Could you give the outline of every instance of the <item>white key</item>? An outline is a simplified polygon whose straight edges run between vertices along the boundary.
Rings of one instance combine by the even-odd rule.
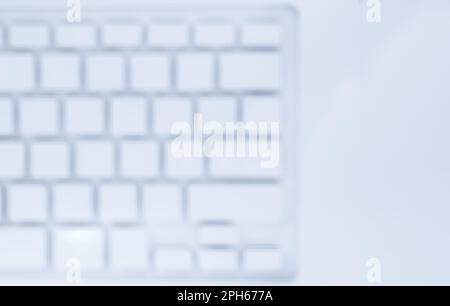
[[[95,47],[97,43],[96,40],[96,32],[95,27],[91,25],[79,24],[66,24],[55,27],[55,44],[57,47],[68,48],[78,48],[83,49]]]
[[[208,245],[235,245],[239,243],[239,232],[235,226],[227,225],[205,225],[199,228],[198,235],[198,239],[201,244]]]
[[[40,142],[31,144],[31,177],[38,179],[61,179],[69,176],[69,149],[66,143],[60,142]]]
[[[101,220],[108,222],[131,222],[136,221],[138,216],[137,197],[137,188],[130,184],[122,184],[117,183],[113,184],[108,184],[102,185],[99,189],[99,212]]]
[[[280,271],[283,266],[283,260],[280,251],[276,250],[250,249],[244,252],[243,260],[244,270],[251,272],[273,272]]]
[[[198,101],[198,109],[202,117],[204,123],[211,122],[217,122],[224,125],[228,122],[236,122],[237,114],[237,103],[236,99],[232,98],[220,97],[209,97],[205,98],[200,98]]]
[[[125,63],[124,58],[120,55],[111,53],[99,53],[97,54],[87,56],[86,61],[86,86],[88,90],[95,91],[116,91],[124,89],[125,83]]]
[[[182,91],[194,92],[197,91],[208,91],[213,89],[214,85],[214,66],[213,55],[206,53],[196,53],[184,53],[178,56],[177,61],[177,80],[178,88]]]
[[[135,90],[148,92],[157,91],[165,91],[169,90],[171,81],[171,68],[170,59],[167,54],[159,53],[150,53],[143,54],[133,54],[130,59],[130,70],[131,88]]]
[[[242,239],[246,244],[251,245],[275,245],[280,242],[280,237],[286,237],[291,233],[289,228],[274,224],[269,225],[267,224],[254,224],[256,225],[246,226],[241,228],[240,232]]]
[[[192,110],[191,101],[187,99],[179,98],[159,98],[154,101],[153,108],[153,114],[154,128],[156,133],[160,135],[166,135],[171,134],[171,130],[175,122],[181,122],[192,123]]]
[[[118,23],[114,24],[108,24],[103,27],[102,38],[102,42],[104,46],[111,47],[134,47],[139,46],[142,42],[142,29],[139,25],[135,24],[123,24]]]
[[[19,106],[20,128],[21,133],[28,136],[50,136],[58,133],[58,118],[59,114],[58,109],[58,104],[56,100],[51,98],[27,98],[20,101]]]
[[[193,266],[193,256],[192,252],[188,249],[182,248],[159,248],[154,252],[153,257],[155,268],[158,272],[188,272],[192,270]]]
[[[281,220],[283,209],[281,187],[274,185],[237,185],[231,184],[227,185],[213,184],[206,184],[193,186],[189,189],[188,198],[190,218],[195,221],[206,221],[223,220],[247,223],[258,223],[262,222],[275,223]]]
[[[35,82],[35,70],[34,59],[31,54],[5,53],[0,53],[0,74],[0,92],[29,91],[34,89],[36,85]]]
[[[261,23],[251,23],[247,24],[242,27],[241,42],[243,45],[253,47],[273,47],[281,45],[282,34],[280,25],[275,23]]]
[[[114,149],[111,142],[103,141],[81,141],[75,145],[75,152],[76,174],[78,177],[85,178],[109,178],[113,176],[114,170]]]
[[[201,250],[199,253],[199,265],[201,270],[205,272],[214,272],[218,273],[223,272],[232,272],[238,270],[238,255],[236,251],[230,250],[213,250]]]
[[[178,149],[174,150],[179,147],[176,142],[172,141],[166,145],[166,176],[170,178],[186,179],[202,177],[204,174],[204,159],[201,157],[189,157],[179,156],[180,152]]]
[[[91,186],[87,185],[71,183],[59,184],[54,186],[53,195],[53,202],[54,204],[53,209],[55,221],[63,222],[87,222],[92,221],[94,217],[93,196],[93,192]]]
[[[51,54],[44,54],[41,59],[41,86],[47,90],[77,90],[80,86],[80,60],[79,56],[74,54],[53,53]]]
[[[104,236],[100,229],[78,228],[72,228],[68,229],[60,229],[54,230],[53,243],[53,254],[54,264],[57,269],[62,271],[66,271],[71,260],[76,260],[80,265],[81,271],[96,271],[101,270],[105,267],[104,258]]]
[[[120,171],[123,176],[127,178],[153,178],[159,175],[159,147],[157,143],[148,141],[147,142],[137,141],[126,141],[120,144],[120,154],[121,158],[120,165]]]
[[[20,25],[12,25],[9,29],[9,43],[10,47],[25,48],[43,48],[49,45],[50,35],[48,27],[44,25],[34,24],[24,24]]]
[[[96,98],[82,97],[84,98],[70,98],[65,101],[64,114],[65,112],[65,129],[67,133],[75,135],[99,135],[104,133],[105,129],[105,104],[103,100]]]
[[[179,23],[154,23],[148,27],[147,32],[147,37],[149,45],[155,47],[182,47],[188,44],[189,38],[188,28],[185,24]]]
[[[246,97],[243,101],[243,118],[244,122],[258,122],[270,123],[274,122],[276,123],[280,123],[280,116],[281,102],[279,98],[265,97]]]
[[[19,178],[24,176],[25,172],[25,148],[22,142],[16,142],[2,141],[0,144],[0,178],[5,179]]]
[[[115,135],[142,135],[147,132],[148,122],[148,113],[147,102],[144,98],[124,97],[113,98],[111,102],[111,106],[110,110],[111,114],[111,132]]]
[[[153,224],[149,222],[149,228],[151,235],[150,239],[154,245],[177,246],[181,246],[185,245],[187,241],[192,241],[195,237],[192,227],[186,225],[186,223],[175,222],[167,223],[156,222]]]
[[[14,105],[12,100],[7,99],[0,99],[0,136],[5,136],[13,134],[15,129],[15,128]]]
[[[225,54],[220,57],[220,69],[221,73],[220,80],[221,87],[226,90],[276,90],[280,88],[281,82],[281,59],[278,53],[238,52],[237,53]]]
[[[231,24],[223,23],[212,23],[208,24],[201,24],[196,27],[194,36],[195,44],[201,47],[226,47],[231,46],[235,44],[235,30]]]
[[[114,229],[111,231],[110,242],[110,256],[112,269],[118,271],[141,271],[143,272],[147,270],[149,266],[149,255],[147,239],[147,234],[143,229],[127,228],[121,229]]]
[[[144,186],[143,191],[143,203],[144,217],[150,222],[178,222],[182,220],[183,215],[182,198],[181,189],[176,185],[163,184],[155,185],[153,184]]]
[[[14,222],[41,222],[46,221],[48,214],[48,192],[44,185],[38,185],[25,184],[21,185],[13,185],[8,187],[8,209],[9,219]]]
[[[42,270],[46,268],[47,262],[47,234],[45,230],[41,228],[8,228],[2,227],[0,230],[0,270],[4,271],[8,270],[11,271],[18,270],[23,271]]]

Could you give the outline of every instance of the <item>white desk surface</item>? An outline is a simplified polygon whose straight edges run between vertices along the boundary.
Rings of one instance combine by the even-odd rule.
[[[302,4],[301,55],[301,113],[300,252],[300,275],[297,282],[308,284],[366,284],[366,261],[375,256],[381,263],[383,284],[429,284],[450,283],[450,113],[450,0],[382,0],[382,18],[380,24],[368,24],[365,20],[366,0],[303,0]]]

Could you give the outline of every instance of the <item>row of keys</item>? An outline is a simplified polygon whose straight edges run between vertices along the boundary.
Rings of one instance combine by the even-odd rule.
[[[232,249],[200,249],[196,254],[188,247],[156,247],[148,250],[148,236],[144,230],[132,228],[112,229],[108,235],[109,241],[108,245],[105,244],[105,233],[99,229],[87,228],[56,229],[50,238],[43,229],[26,228],[28,229],[11,228],[7,229],[3,228],[0,231],[0,248],[8,252],[0,252],[0,270],[28,270],[43,270],[48,268],[48,239],[52,238],[51,256],[53,260],[51,266],[57,270],[65,271],[70,263],[75,261],[80,264],[81,271],[100,271],[106,269],[108,265],[114,271],[152,271],[156,273],[186,273],[194,271],[194,266],[198,266],[202,272],[213,272],[218,273],[235,272],[241,269],[247,272],[262,273],[279,272],[283,267],[283,255],[279,249],[271,248],[247,248],[241,253]],[[108,263],[104,255],[107,247],[109,258]]]
[[[4,206],[7,215],[1,218],[15,223],[28,222],[45,222],[49,220],[50,210],[54,219],[59,222],[94,222],[97,216],[102,223],[135,223],[140,221],[141,215],[146,221],[159,222],[178,222],[184,219],[187,211],[187,218],[193,222],[222,221],[248,224],[257,223],[275,224],[281,220],[283,211],[281,191],[279,185],[251,185],[247,186],[215,184],[193,185],[187,189],[187,203],[183,204],[181,187],[170,184],[147,184],[140,187],[130,183],[104,183],[99,185],[94,189],[90,185],[79,183],[63,183],[54,185],[51,189],[47,185],[36,183],[23,183],[8,185],[0,191],[0,207]]]
[[[194,118],[194,104],[192,100],[185,98],[157,98],[151,101],[143,97],[123,96],[113,98],[108,101],[97,97],[76,97],[66,98],[61,104],[54,98],[24,98],[17,102],[17,111],[15,102],[10,99],[0,98],[0,136],[10,136],[19,135],[24,137],[43,136],[54,136],[65,134],[72,136],[100,136],[108,134],[114,136],[144,136],[152,133],[163,136],[170,135],[173,124],[177,122],[185,122],[191,124]],[[250,96],[242,98],[242,122],[248,122],[279,123],[281,103],[279,98]],[[236,122],[238,114],[238,101],[233,98],[210,98],[198,98],[196,114],[201,114],[204,122],[214,121],[224,125],[228,122]],[[58,125],[62,121],[62,126]]]
[[[260,22],[245,24],[240,27],[239,34],[236,27],[228,23],[214,22],[193,26],[192,30],[193,36],[192,43],[190,37],[190,27],[183,23],[170,23],[153,24],[145,27],[138,24],[128,23],[110,23],[102,26],[98,33],[96,26],[87,24],[77,25],[59,25],[52,28],[44,24],[36,23],[25,23],[12,25],[5,29],[6,35],[0,30],[0,46],[6,45],[12,48],[46,48],[52,45],[51,40],[51,31],[54,30],[54,46],[58,48],[94,48],[98,46],[109,47],[131,48],[146,45],[157,48],[176,48],[185,47],[191,44],[200,47],[231,47],[239,44],[246,47],[279,47],[282,39],[280,26],[275,22],[265,23]]]
[[[205,162],[207,158],[191,156],[184,157],[173,154],[171,141],[161,144],[152,140],[126,140],[116,143],[106,140],[83,140],[77,141],[72,145],[63,141],[36,141],[28,145],[19,141],[0,141],[0,179],[20,179],[29,178],[39,180],[72,179],[110,179],[115,178],[144,180],[165,177],[171,179],[190,179],[201,178],[206,175]],[[264,151],[265,156],[228,157],[224,156],[215,156],[209,158],[209,175],[214,178],[278,178],[280,174],[280,167],[278,163],[276,149],[279,143],[271,143],[269,151]],[[261,167],[262,161],[272,162],[271,167]],[[258,144],[247,143],[257,149]]]
[[[40,56],[35,56],[31,53],[18,53],[0,52],[0,92],[34,91],[39,89],[49,91],[78,91],[82,89],[86,91],[101,92],[131,90],[141,92],[167,92],[176,90],[186,92],[237,91],[243,90],[256,91],[274,91],[279,90],[281,83],[281,58],[279,53],[273,52],[263,52],[248,51],[244,52],[227,52],[216,55],[206,52],[182,52],[175,56],[173,61],[167,53],[151,52],[139,52],[126,55],[116,52],[98,52],[82,56],[76,53],[46,53]]]

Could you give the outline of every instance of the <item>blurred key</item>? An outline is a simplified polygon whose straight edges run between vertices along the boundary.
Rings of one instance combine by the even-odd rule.
[[[148,125],[148,117],[147,100],[143,98],[133,97],[115,97],[110,102],[110,118],[111,132],[115,135],[119,136],[126,135],[144,135],[147,131]]]
[[[179,122],[183,122],[190,123],[192,120],[192,113],[193,113],[191,100],[186,98],[172,98],[159,98],[154,100],[153,105],[153,125],[155,133],[159,135],[170,135],[173,127],[175,123]]]
[[[130,179],[147,179],[157,177],[159,174],[159,147],[157,143],[153,141],[133,141],[125,141],[120,144],[120,172],[123,177]]]
[[[105,102],[101,99],[97,97],[70,97],[64,103],[64,123],[66,132],[72,135],[99,135],[104,133],[105,129],[105,123],[106,119],[105,112]]]
[[[49,29],[47,26],[39,24],[23,24],[21,25],[14,25],[10,26],[9,31],[9,46],[15,48],[43,48],[48,46],[50,42],[50,34]]]
[[[157,222],[180,222],[182,219],[183,213],[181,188],[174,184],[149,184],[143,187],[143,209],[144,217],[152,223]]]
[[[36,184],[16,184],[8,187],[8,218],[14,222],[45,222],[48,216],[49,198],[48,191],[44,185]]]
[[[63,48],[75,48],[79,49],[86,48],[91,48],[97,45],[96,29],[93,25],[79,24],[73,24],[69,25],[67,24],[65,25],[60,25],[55,27],[55,46]]]
[[[178,56],[177,61],[177,82],[178,88],[182,91],[194,92],[199,91],[209,91],[213,89],[214,85],[214,59],[212,55],[207,53],[197,53],[194,52],[190,53],[184,53]]]
[[[135,90],[148,92],[155,91],[166,91],[170,88],[171,76],[171,67],[170,58],[167,54],[146,52],[145,54],[134,54],[130,59],[130,68],[131,88]]]
[[[149,26],[147,30],[147,37],[149,45],[153,47],[182,47],[187,45],[189,41],[189,33],[187,25],[180,23],[155,23]]]
[[[130,228],[116,228],[111,230],[110,241],[110,247],[111,265],[114,270],[119,271],[146,271],[149,266],[149,253],[147,241],[147,235],[144,229]]]
[[[113,176],[114,170],[114,148],[112,143],[105,141],[80,141],[75,146],[74,155],[76,176],[79,178],[108,178]]]
[[[193,256],[192,252],[188,249],[184,248],[159,248],[154,252],[153,257],[155,268],[158,272],[190,272],[193,268]]]
[[[9,228],[0,228],[0,271],[37,271],[45,269],[47,264],[47,232],[42,228],[20,228],[13,227]]]
[[[204,24],[200,24],[195,27],[195,44],[201,47],[225,47],[232,46],[235,42],[235,34],[233,25],[226,23],[206,23]]]
[[[59,120],[58,101],[54,98],[25,98],[19,102],[19,113],[20,123],[19,130],[22,135],[31,136],[49,136],[56,135],[59,131],[58,124]]]
[[[276,23],[268,23],[260,22],[258,23],[253,23],[245,24],[242,28],[241,40],[242,44],[246,46],[257,47],[273,47],[281,45],[281,40],[282,34],[280,25]]]
[[[53,192],[53,211],[55,219],[60,222],[88,222],[94,220],[94,202],[93,189],[89,184],[69,183],[64,184],[59,184],[54,187]]]
[[[132,222],[137,220],[138,216],[138,207],[137,188],[132,184],[118,183],[103,184],[99,189],[99,214],[102,221],[107,222]]]
[[[179,155],[179,153],[184,151],[184,148],[178,151],[179,147],[175,142],[170,142],[165,145],[166,155],[165,159],[166,161],[165,168],[166,172],[166,176],[170,178],[183,179],[198,178],[204,176],[204,160],[202,157],[186,156]],[[189,152],[184,153],[188,153],[192,150],[188,150]]]
[[[59,141],[43,141],[41,142],[34,142],[30,148],[30,168],[31,176],[36,179],[59,179],[68,178],[70,170],[70,158],[69,147],[67,143]]]
[[[79,56],[75,54],[57,53],[47,53],[41,57],[40,65],[41,75],[41,85],[44,89],[53,90],[74,90],[79,89],[81,80],[80,69],[81,62]]]
[[[105,266],[104,256],[105,252],[104,245],[104,235],[100,229],[88,228],[77,228],[60,229],[54,229],[52,255],[54,260],[54,264],[57,269],[65,271],[70,260],[77,260],[80,264],[81,271],[95,271],[102,270]]]
[[[121,55],[112,53],[97,53],[86,57],[86,82],[88,90],[97,91],[118,91],[124,89],[125,83],[125,60]]]
[[[223,54],[220,58],[220,83],[222,88],[226,90],[276,90],[280,88],[281,82],[281,59],[278,53],[239,52],[235,53]]]
[[[207,272],[214,272],[218,273],[223,272],[235,272],[238,268],[238,255],[236,251],[231,250],[213,249],[207,250],[201,250],[199,253],[199,266],[202,271]]]
[[[102,42],[104,46],[111,47],[134,47],[139,46],[142,42],[142,28],[136,24],[117,23],[115,24],[108,24],[103,27],[102,36]]]
[[[33,56],[31,54],[21,53],[2,53],[0,55],[0,93],[3,92],[29,91],[35,88],[35,64]]]

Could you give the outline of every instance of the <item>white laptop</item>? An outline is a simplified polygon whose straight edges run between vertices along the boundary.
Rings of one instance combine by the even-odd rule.
[[[62,283],[179,281],[279,281],[295,276],[297,252],[295,234],[297,202],[295,198],[296,122],[296,33],[299,12],[282,1],[207,1],[202,3],[189,1],[0,1],[0,281],[5,282],[55,282]]]

